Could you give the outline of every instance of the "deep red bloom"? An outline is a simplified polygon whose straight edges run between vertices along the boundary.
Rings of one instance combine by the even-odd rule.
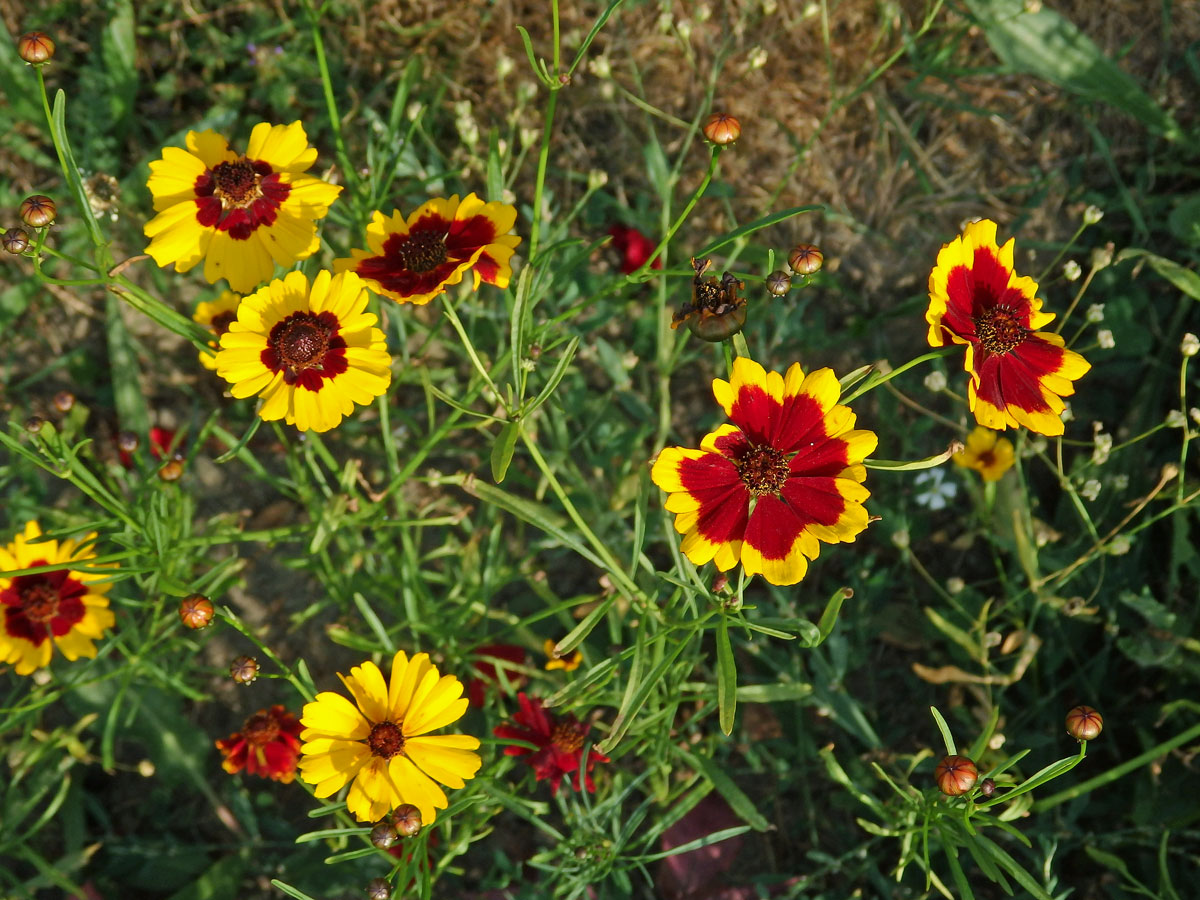
[[[580,771],[583,744],[590,727],[571,714],[557,717],[547,711],[541,698],[528,698],[524,692],[519,692],[518,699],[521,709],[511,718],[515,725],[501,725],[492,730],[497,738],[519,740],[538,745],[536,750],[521,746],[508,746],[504,754],[511,756],[528,756],[527,762],[533,767],[538,781],[550,779],[552,790],[556,793],[564,775],[578,774],[573,780],[568,777],[568,784],[580,791],[585,783],[588,792],[594,792],[595,788],[591,775],[594,765],[599,762],[610,762],[609,758],[593,749],[587,754],[586,771]]]
[[[226,739],[216,741],[215,746],[224,754],[223,769],[232,774],[244,769],[247,773],[290,784],[295,776],[300,744],[299,737],[302,727],[299,721],[281,705],[275,705],[268,709],[261,710],[245,720],[242,730]]]
[[[490,644],[477,647],[472,653],[478,658],[472,665],[476,676],[466,680],[466,695],[471,706],[476,707],[482,706],[485,700],[487,688],[501,687],[505,683],[518,689],[527,681],[527,677],[514,667],[523,665],[526,661],[526,650],[522,647],[510,644]],[[497,669],[503,670],[506,681],[502,682]],[[515,665],[505,665],[506,661]]]
[[[611,227],[607,233],[613,237],[612,246],[622,255],[621,266],[622,273],[629,274],[640,268],[655,249],[656,243],[637,229],[617,224]],[[662,269],[661,255],[651,265],[651,269]]]

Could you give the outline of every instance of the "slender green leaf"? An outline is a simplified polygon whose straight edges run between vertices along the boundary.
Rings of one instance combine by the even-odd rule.
[[[516,445],[520,435],[520,422],[513,420],[505,422],[493,444],[490,456],[490,464],[492,477],[497,484],[502,483],[504,479],[514,454]]]
[[[716,637],[718,690],[719,724],[724,735],[731,735],[735,719],[737,678],[735,661],[730,640],[727,617],[723,616],[719,617]]]
[[[704,754],[694,754],[680,748],[676,750],[687,763],[707,780],[729,805],[735,814],[755,830],[762,832],[770,830],[771,826],[767,819],[758,811],[753,802],[737,785],[719,764]]]

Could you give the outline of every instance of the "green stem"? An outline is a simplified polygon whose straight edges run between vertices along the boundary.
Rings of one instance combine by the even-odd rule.
[[[356,206],[359,202],[357,173],[349,159],[341,129],[340,118],[320,29],[319,17],[310,0],[304,0],[305,9],[308,16],[316,58],[320,73],[323,91],[337,156],[342,168]]]
[[[960,348],[956,345],[949,345],[934,350],[917,357],[885,374],[875,373],[868,377],[859,388],[846,397],[842,398],[839,402],[843,404],[847,404],[871,390],[889,381],[897,376],[921,363],[949,355]]]
[[[717,170],[719,157],[723,148],[714,144],[707,172],[699,185],[680,214],[669,228],[661,241],[649,255],[640,267],[626,276],[626,283],[637,283],[643,280],[639,277],[649,269],[657,257],[675,235],[706,190]]]
[[[1187,730],[1155,746],[1136,757],[1128,760],[1093,778],[1034,803],[1033,812],[1041,812],[1083,795],[1094,789],[1108,784],[1141,767],[1150,763],[1171,751],[1200,737],[1200,722]]]
[[[228,606],[221,607],[221,617],[237,631],[254,644],[284,675],[306,701],[313,701],[315,697],[305,684],[296,676],[292,669],[283,663],[277,655],[244,624],[240,619]]]

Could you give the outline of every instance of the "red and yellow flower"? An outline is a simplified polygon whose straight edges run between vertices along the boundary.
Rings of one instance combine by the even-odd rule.
[[[980,425],[996,430],[1022,426],[1049,436],[1064,434],[1062,397],[1074,394],[1074,382],[1091,368],[1081,355],[1066,348],[1061,335],[1036,330],[1054,320],[1054,314],[1043,311],[1034,279],[1014,273],[1014,238],[1001,247],[996,243],[997,224],[988,219],[969,224],[963,233],[942,248],[929,278],[928,341],[934,348],[954,343],[966,345],[964,368],[969,374],[968,402]]]
[[[423,824],[433,824],[437,809],[445,809],[449,803],[439,784],[460,789],[481,767],[478,738],[461,734],[434,735],[429,733],[461,719],[468,707],[461,682],[453,675],[442,676],[424,652],[410,658],[402,651],[395,654],[388,682],[373,661],[352,668],[348,677],[338,674],[354,701],[334,692],[323,692],[304,707],[300,771],[302,780],[316,786],[314,793],[317,798],[327,798],[352,781],[346,800],[348,809],[360,821],[378,821],[389,811],[407,802],[419,808]]]
[[[257,395],[263,399],[258,414],[266,421],[282,419],[302,430],[326,431],[337,426],[357,405],[366,405],[385,392],[391,380],[390,361],[383,332],[375,326],[376,316],[365,311],[368,297],[362,281],[353,272],[334,276],[322,270],[310,285],[303,272],[292,272],[243,299],[227,332],[220,339],[221,348],[216,358],[217,374],[232,384],[231,392],[237,399]]]
[[[225,739],[216,741],[215,745],[225,757],[221,765],[225,771],[233,774],[243,770],[252,775],[256,775],[287,784],[294,780],[300,751],[300,736],[302,727],[299,721],[281,705],[275,705],[267,709],[262,709],[246,719],[240,731]]]
[[[540,698],[530,698],[520,691],[518,698],[520,709],[513,715],[512,724],[499,725],[493,729],[494,736],[506,740],[517,740],[533,744],[537,749],[516,745],[506,747],[505,754],[511,756],[523,756],[534,770],[537,781],[550,780],[552,792],[557,792],[564,775],[568,776],[567,783],[577,790],[595,791],[592,774],[595,764],[610,762],[608,757],[594,750],[588,753],[586,767],[581,765],[584,741],[591,726],[582,723],[572,714],[556,716],[546,710],[544,703]]]
[[[236,311],[242,299],[240,295],[231,291],[225,291],[213,301],[199,303],[192,317],[195,322],[211,331],[215,338],[208,344],[214,351],[218,350],[220,337],[228,330],[230,325],[237,317]],[[199,360],[204,367],[212,371],[216,370],[215,354],[199,352]]]
[[[951,457],[956,465],[977,471],[985,481],[998,481],[1015,463],[1015,450],[1011,441],[1002,437],[996,432],[978,425],[968,437],[964,449]]]
[[[837,404],[841,388],[832,370],[825,368],[806,374],[796,362],[782,376],[747,358],[737,358],[729,382],[715,379],[713,394],[732,422],[705,436],[699,449],[668,447],[661,452],[651,472],[655,483],[670,494],[664,508],[676,514],[675,529],[684,536],[681,549],[696,566],[712,561],[723,572],[740,562],[748,575],[759,574],[778,586],[798,583],[806,574],[809,560],[818,558],[820,542],[851,542],[867,525],[864,460],[878,445],[875,433],[854,429],[856,418],[848,407]]]
[[[164,147],[162,158],[150,163],[151,175],[148,183],[157,215],[143,229],[150,242],[146,251],[160,267],[174,264],[177,272],[186,272],[204,260],[204,276],[211,284],[225,277],[233,290],[245,294],[273,276],[275,264],[286,266],[312,255],[320,246],[315,221],[325,216],[342,188],[303,173],[315,163],[318,151],[309,145],[304,128],[298,120],[289,125],[258,124],[253,128],[245,155],[232,151],[226,138],[211,130],[187,133],[186,148]]]
[[[0,549],[0,572],[63,564],[53,571],[0,578],[0,662],[12,664],[17,674],[27,675],[49,664],[54,646],[69,660],[85,657],[94,658],[97,652],[94,644],[115,622],[105,595],[111,587],[108,573],[84,570],[70,566],[96,557],[90,545],[97,535],[90,533],[81,542],[49,540],[34,543],[43,535],[37,521],[29,521],[12,543]]]
[[[430,200],[406,218],[398,209],[389,217],[376,210],[366,232],[368,250],[352,249],[352,257],[335,260],[334,271],[353,271],[363,278],[372,291],[397,301],[423,305],[442,293],[446,287],[460,283],[466,271],[473,270],[475,290],[483,282],[502,288],[507,287],[511,277],[511,257],[522,238],[508,233],[516,222],[516,207],[498,202],[485,202],[472,193],[460,201],[458,195]]]

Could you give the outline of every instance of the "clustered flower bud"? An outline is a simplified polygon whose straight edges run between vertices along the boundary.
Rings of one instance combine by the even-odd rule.
[[[401,804],[391,814],[391,825],[399,834],[405,837],[411,837],[418,833],[422,826],[422,821],[420,810],[412,804]]]
[[[23,253],[27,248],[29,244],[28,234],[21,228],[17,227],[13,227],[5,231],[0,238],[5,251],[14,255]]]
[[[40,65],[46,63],[53,57],[55,50],[55,43],[48,35],[39,31],[33,31],[22,35],[17,44],[18,54],[21,59],[27,63],[34,65]]]
[[[795,274],[806,275],[812,275],[819,271],[823,264],[823,252],[813,244],[802,244],[795,247],[790,253],[788,259],[789,265]]]
[[[1103,728],[1103,718],[1095,709],[1085,705],[1079,705],[1072,708],[1066,716],[1066,726],[1068,734],[1080,742],[1094,739],[1099,736]]]
[[[43,228],[49,226],[55,219],[57,210],[55,202],[49,197],[44,195],[31,195],[21,202],[19,209],[19,214],[23,222],[31,228]]]
[[[943,758],[935,768],[934,776],[935,782],[944,795],[953,797],[962,795],[969,791],[976,783],[978,775],[975,763],[967,757],[956,755],[950,755]]]
[[[179,608],[179,614],[182,624],[188,628],[194,630],[203,628],[210,624],[214,613],[214,607],[210,600],[202,594],[195,593],[183,599]]]
[[[740,122],[734,117],[721,112],[710,115],[703,127],[703,134],[711,142],[720,146],[726,146],[735,142],[740,137],[741,131]]]
[[[370,833],[370,841],[376,848],[386,850],[394,844],[399,836],[396,830],[388,822],[384,821],[376,825]]]
[[[237,684],[249,685],[257,679],[259,668],[255,659],[248,656],[239,656],[230,664],[230,676]]]
[[[766,280],[766,287],[769,293],[775,296],[782,296],[787,293],[790,288],[791,284],[790,278],[787,273],[781,270],[776,270],[769,275]]]
[[[374,878],[368,883],[367,890],[367,894],[370,900],[389,900],[391,893],[391,886],[387,879],[383,878]]]

